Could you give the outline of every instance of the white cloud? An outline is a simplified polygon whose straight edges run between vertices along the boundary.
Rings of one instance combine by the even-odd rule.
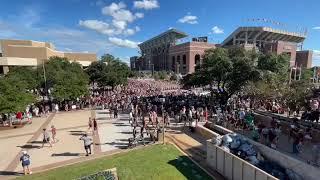
[[[32,40],[49,42],[53,43],[57,50],[65,51],[69,51],[71,49],[75,52],[81,52],[86,51],[94,53],[98,53],[99,56],[107,51],[112,53],[114,46],[100,36],[95,34],[72,27],[60,26],[55,24],[51,24],[47,22],[43,26],[41,23],[41,13],[47,11],[44,9],[24,8],[18,13],[13,15],[9,14],[5,20],[0,20],[0,36],[4,38],[11,39],[28,39]],[[32,23],[27,22],[26,12],[29,12],[28,18],[32,18]],[[5,34],[3,35],[3,31]]]
[[[211,33],[214,34],[223,34],[224,32],[224,30],[223,29],[218,27],[219,26],[215,26],[211,29]]]
[[[123,35],[127,36],[132,35],[141,30],[139,29],[141,28],[128,28],[128,24],[133,22],[134,20],[145,17],[144,16],[144,14],[139,12],[135,13],[133,13],[130,11],[126,9],[126,4],[122,3],[124,2],[121,2],[117,3],[112,3],[109,5],[102,8],[102,13],[105,15],[113,17],[110,23],[98,20],[81,20],[79,21],[79,25],[106,35],[110,36],[119,35]]]
[[[138,18],[143,18],[144,16],[144,14],[142,13],[137,12],[139,13],[135,13],[135,16]]]
[[[189,15],[188,15],[184,16],[184,17],[179,19],[178,22],[183,23],[193,24],[197,24],[198,23],[197,18],[198,20],[197,16]]]
[[[113,3],[111,5],[103,7],[102,10],[102,14],[111,16],[114,19],[120,21],[132,22],[136,19],[144,17],[142,13],[138,13],[134,14],[130,11],[126,9],[126,5],[122,2],[117,3],[119,4]]]
[[[114,20],[116,19],[112,20],[112,22],[114,26],[115,27],[120,30],[122,30],[126,29],[127,25],[127,22],[126,21]]]
[[[315,30],[320,30],[320,26],[318,26],[316,27],[311,28]]]
[[[110,43],[114,44],[115,45],[120,47],[133,48],[137,48],[139,43],[137,42],[131,41],[126,39],[122,39],[114,37],[109,37],[108,39]]]
[[[102,21],[96,20],[83,20],[85,21],[80,20],[79,23],[79,25],[85,27],[89,29],[94,30],[102,34],[108,35],[112,35],[117,34],[117,33],[114,28],[112,28],[109,24]]]
[[[138,1],[134,1],[134,7],[140,9],[150,10],[151,9],[158,8],[160,7],[158,1],[156,0],[142,0]]]

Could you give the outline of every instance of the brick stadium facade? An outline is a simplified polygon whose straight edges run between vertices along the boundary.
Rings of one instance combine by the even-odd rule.
[[[207,49],[213,48],[217,45],[208,43],[206,37],[193,38],[192,41],[180,44],[177,43],[179,39],[187,37],[187,34],[174,29],[171,29],[144,42],[139,45],[141,52],[141,57],[132,58],[131,67],[133,70],[162,71],[171,71],[183,75],[195,72],[195,66],[202,63],[202,56]],[[290,58],[290,67],[297,66],[307,68],[311,68],[312,56],[312,51],[297,51],[298,48],[301,47],[306,37],[304,34],[284,31],[266,27],[239,27],[226,38],[219,46],[220,47],[228,48],[236,46],[240,46],[246,49],[254,49],[259,52],[266,53],[287,54]]]

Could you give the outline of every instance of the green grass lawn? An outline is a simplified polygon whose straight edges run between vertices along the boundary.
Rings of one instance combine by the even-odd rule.
[[[94,160],[63,167],[48,171],[36,174],[20,177],[18,179],[42,180],[47,179],[53,180],[54,179],[60,180],[69,179],[74,179],[83,176],[96,173],[96,172],[116,167],[118,176],[120,180],[133,180],[137,179],[146,180],[159,179],[172,180],[187,179],[198,180],[213,179],[209,176],[172,145],[154,145],[141,149],[132,151]]]

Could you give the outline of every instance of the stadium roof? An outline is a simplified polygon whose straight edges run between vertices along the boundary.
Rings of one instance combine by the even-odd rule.
[[[162,33],[150,39],[139,44],[139,46],[146,44],[153,41],[156,41],[169,36],[173,36],[175,40],[178,39],[180,39],[188,36],[187,34],[183,32],[176,29],[169,29],[169,30]]]
[[[306,37],[305,35],[300,33],[290,32],[282,30],[279,30],[267,27],[239,27],[231,34],[221,43],[221,46],[224,46],[233,45],[233,38],[244,40],[247,33],[247,39],[248,41],[252,40],[268,42],[281,41],[297,43],[300,43],[304,41]]]

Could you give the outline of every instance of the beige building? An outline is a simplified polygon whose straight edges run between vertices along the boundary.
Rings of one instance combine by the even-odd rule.
[[[4,73],[5,74],[8,72],[10,67],[15,66],[35,66],[40,65],[51,57],[54,56],[63,57],[67,58],[71,61],[75,61],[85,67],[90,65],[92,62],[97,60],[96,54],[92,53],[79,53],[63,52],[55,50],[53,44],[45,42],[40,42],[28,40],[0,40],[0,74]]]

